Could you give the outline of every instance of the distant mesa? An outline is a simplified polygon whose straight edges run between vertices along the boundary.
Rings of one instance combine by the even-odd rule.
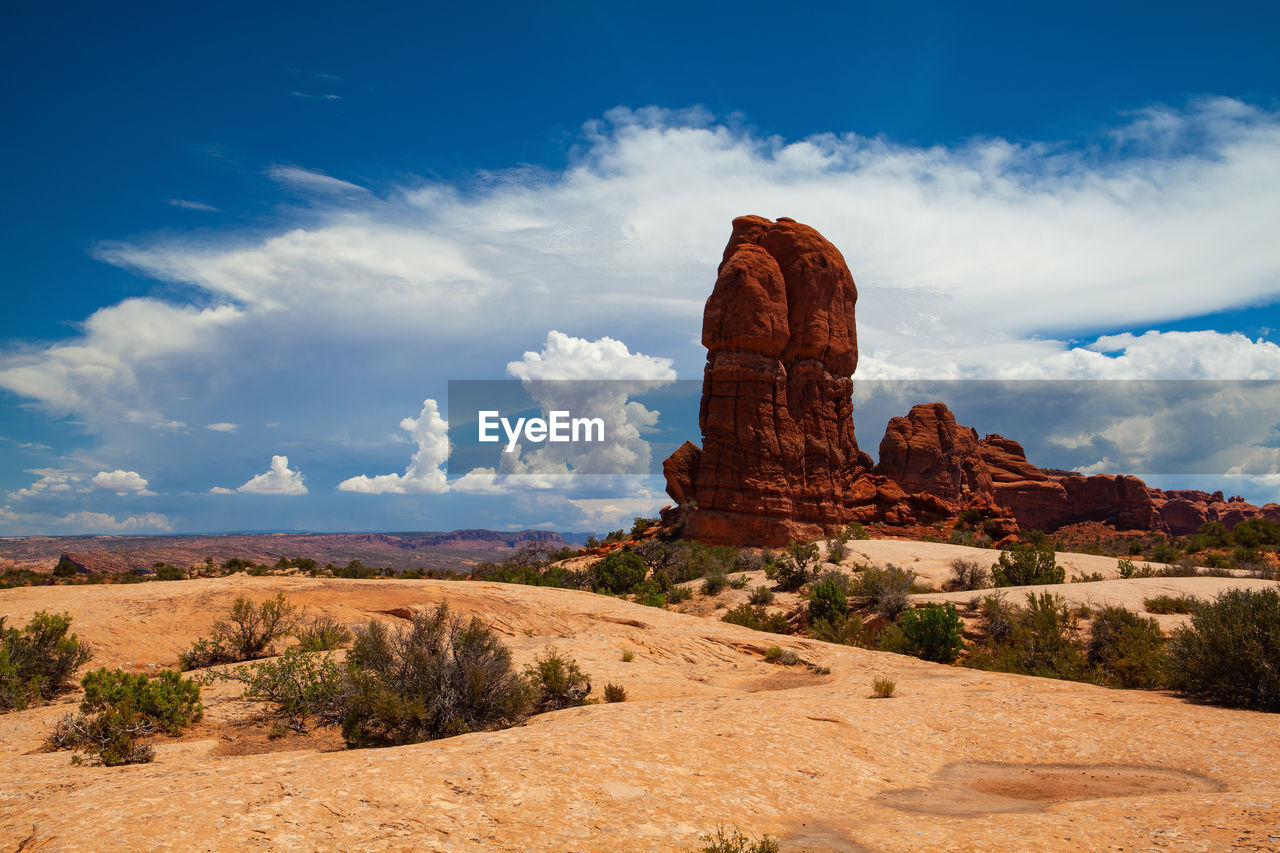
[[[1048,532],[1077,522],[1102,522],[1123,530],[1155,530],[1179,535],[1192,532],[1207,520],[1232,525],[1258,515],[1280,522],[1280,504],[1257,507],[1218,492],[1152,490],[1134,476],[1086,475],[1035,467],[1017,441],[993,434],[980,439],[973,429],[959,425],[944,402],[915,405],[906,416],[892,418],[880,443],[878,465],[858,447],[854,430],[851,381],[858,359],[855,311],[857,288],[841,252],[814,229],[790,219],[744,216],[733,220],[731,234],[704,310],[702,341],[708,351],[699,416],[702,445],[687,441],[663,463],[668,495],[689,512],[685,535],[703,542],[740,545],[774,545],[832,535],[851,521],[907,526],[949,518],[968,508],[982,511],[986,529],[999,539],[1032,528]]]

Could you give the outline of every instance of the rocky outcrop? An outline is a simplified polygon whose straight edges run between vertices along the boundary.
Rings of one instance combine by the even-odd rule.
[[[993,496],[992,477],[980,454],[977,434],[973,429],[957,426],[953,413],[942,403],[914,405],[907,416],[891,418],[879,448],[879,462],[875,471],[894,480],[908,493],[925,492],[952,502],[968,503],[973,498],[989,499]]]
[[[1194,532],[1207,522],[1216,522],[1230,528],[1243,521],[1252,518],[1261,518],[1280,523],[1280,504],[1270,503],[1260,507],[1248,503],[1240,496],[1226,498],[1221,491],[1211,493],[1195,490],[1165,490],[1151,489],[1150,493],[1155,511],[1170,533],[1181,535]]]

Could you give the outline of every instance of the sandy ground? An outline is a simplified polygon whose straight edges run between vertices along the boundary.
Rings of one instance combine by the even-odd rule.
[[[249,712],[228,685],[204,691],[209,720],[184,740],[159,739],[155,763],[121,768],[74,767],[65,753],[35,753],[48,727],[69,703],[0,716],[0,850],[187,850],[689,851],[718,824],[781,837],[785,851],[1280,850],[1280,749],[1275,716],[1192,704],[1175,697],[942,666],[894,655],[754,632],[711,619],[649,608],[589,593],[482,583],[237,578],[110,587],[45,587],[0,591],[0,612],[19,624],[38,608],[71,612],[77,633],[98,648],[96,665],[167,666],[241,593],[262,599],[280,590],[315,612],[355,621],[447,601],[458,611],[480,615],[501,632],[521,663],[551,644],[570,654],[592,675],[597,695],[606,681],[624,685],[631,697],[625,703],[577,708],[534,717],[524,726],[394,749],[334,751],[331,743],[294,743],[268,754],[227,755],[229,738]],[[763,652],[781,645],[831,673],[764,663]],[[880,675],[897,680],[894,699],[871,698],[871,680]],[[1213,579],[1150,579],[1162,585]]]

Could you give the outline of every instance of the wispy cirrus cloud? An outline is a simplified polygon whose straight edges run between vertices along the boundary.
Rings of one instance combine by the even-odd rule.
[[[212,205],[202,202],[193,200],[173,198],[169,199],[167,203],[171,206],[183,209],[205,212],[218,212],[218,208]]]
[[[267,170],[267,175],[277,182],[305,192],[329,195],[361,195],[370,193],[367,188],[350,182],[335,178],[318,171],[304,169],[296,166],[274,165]]]

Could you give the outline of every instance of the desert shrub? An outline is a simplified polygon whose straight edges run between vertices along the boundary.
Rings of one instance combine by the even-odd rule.
[[[1071,583],[1083,583],[1100,582],[1106,579],[1104,575],[1100,572],[1082,573],[1077,575],[1073,575],[1071,579]]]
[[[687,586],[675,586],[666,591],[666,597],[669,604],[676,604],[689,600],[692,596],[692,592]]]
[[[1127,579],[1134,577],[1137,570],[1133,560],[1126,558],[1122,558],[1117,561],[1117,571],[1120,578]]]
[[[705,595],[713,596],[717,595],[725,589],[728,584],[728,580],[726,576],[722,574],[714,574],[706,577],[701,586],[701,592]]]
[[[1160,542],[1149,551],[1148,558],[1154,562],[1168,564],[1173,564],[1182,556],[1181,552],[1171,544],[1167,542]]]
[[[624,662],[632,662],[635,658],[635,654],[634,650],[628,649],[622,651],[621,656],[621,660]]]
[[[954,591],[974,590],[990,587],[992,583],[990,570],[977,561],[969,559],[954,559],[951,564],[951,576],[943,585],[945,590]]]
[[[342,647],[351,642],[353,636],[348,626],[340,621],[331,617],[319,617],[294,632],[301,649],[308,652],[329,651]]]
[[[39,611],[20,629],[5,626],[5,617],[0,616],[0,712],[23,709],[34,701],[48,699],[69,686],[68,682],[75,671],[92,657],[92,651],[73,634],[66,635],[72,621],[68,613],[55,614]]]
[[[849,550],[845,539],[838,537],[828,541],[826,552],[826,558],[828,562],[839,564],[848,556]]]
[[[180,567],[162,562],[154,564],[155,577],[157,580],[166,581],[182,580],[186,578],[187,572]]]
[[[63,559],[55,566],[52,572],[53,576],[61,578],[74,577],[78,572],[78,567],[73,563],[68,560]]]
[[[809,593],[808,612],[810,621],[822,619],[829,621],[838,616],[847,614],[852,585],[848,575],[838,570],[829,570],[822,573],[812,586]]]
[[[662,584],[658,578],[647,578],[632,588],[631,592],[633,601],[646,606],[655,607],[665,607],[668,602],[668,593],[663,588]]]
[[[299,609],[286,598],[282,592],[273,598],[257,603],[242,596],[235,599],[228,616],[215,623],[211,637],[198,639],[189,650],[180,655],[180,667],[185,670],[250,660],[270,655],[273,651],[272,643],[290,633],[297,625],[301,615]]]
[[[644,533],[658,523],[658,519],[642,517],[634,517],[630,535],[633,537],[637,537]]]
[[[1233,562],[1230,557],[1217,552],[1207,552],[1203,556],[1201,561],[1205,567],[1212,569],[1228,569],[1233,566]]]
[[[773,591],[766,586],[758,586],[751,590],[748,599],[749,603],[753,605],[764,605],[771,604],[775,598]]]
[[[855,521],[846,525],[845,530],[845,535],[848,539],[855,540],[869,540],[870,536],[862,524]]]
[[[814,576],[814,568],[819,561],[819,550],[816,543],[801,543],[793,542],[787,546],[786,552],[778,557],[771,566],[765,568],[766,576],[775,581],[781,591],[794,591],[799,589]]]
[[[1153,689],[1162,685],[1163,675],[1165,638],[1156,620],[1138,615],[1122,607],[1109,605],[1101,608],[1094,617],[1087,652],[1088,661],[1098,669],[1097,680],[1102,683],[1127,688]]]
[[[763,606],[753,606],[747,603],[743,603],[727,611],[722,617],[722,621],[747,627],[754,630],[775,633],[791,633],[791,627],[784,615],[780,613],[771,613]]]
[[[1173,596],[1166,594],[1144,599],[1144,608],[1148,613],[1163,614],[1190,614],[1200,601],[1196,597],[1187,595]]]
[[[981,548],[992,548],[993,540],[983,532],[960,529],[954,529],[949,533],[948,542],[952,544]]]
[[[1175,631],[1169,642],[1167,664],[1169,680],[1173,688],[1194,697],[1231,706],[1268,711],[1280,711],[1280,593],[1273,589],[1257,590],[1234,589],[1220,593],[1213,602],[1200,605],[1192,612],[1190,624]]]
[[[983,646],[966,657],[966,665],[982,669],[1080,681],[1089,680],[1090,670],[1079,634],[1077,621],[1060,597],[1046,592],[1039,595],[1028,594],[1025,607],[1015,607],[989,595],[984,602],[984,619],[989,611],[992,616],[1006,621],[997,640],[995,633],[989,633]]]
[[[645,564],[635,553],[627,551],[615,551],[606,555],[591,567],[591,585],[594,590],[620,594],[626,593],[643,581],[647,572]]]
[[[896,689],[896,681],[891,678],[883,676],[878,676],[873,679],[872,685],[873,693],[876,698],[892,698]]]
[[[794,651],[775,646],[766,649],[763,655],[765,662],[775,664],[787,666],[793,666],[802,663],[801,659]]]
[[[604,542],[607,543],[611,543],[622,542],[628,539],[628,533],[623,529],[617,529],[606,534]]]
[[[726,833],[723,827],[717,827],[715,833],[701,836],[700,840],[706,845],[700,849],[701,853],[780,853],[780,843],[766,834],[756,838],[745,835],[735,825],[730,833]]]
[[[846,645],[863,645],[865,638],[864,626],[860,617],[856,614],[838,614],[828,619],[819,618],[810,622],[809,629],[809,635],[820,641]]]
[[[615,703],[627,701],[628,695],[626,689],[620,685],[612,683],[606,683],[604,690],[604,699],[606,703]]]
[[[737,590],[745,589],[749,582],[749,578],[745,575],[738,575],[728,581],[730,588]]]
[[[733,567],[736,571],[745,572],[762,570],[766,566],[766,562],[761,553],[745,548],[738,552],[733,561]]]
[[[852,583],[852,593],[866,606],[873,608],[887,618],[892,619],[908,607],[910,590],[915,578],[914,572],[901,569],[891,564],[887,564],[883,567],[866,567]]]
[[[1003,642],[1013,630],[1014,616],[1017,608],[1006,600],[1004,593],[993,593],[971,601],[970,606],[977,611],[983,623],[983,630],[988,639],[996,643]]]
[[[150,762],[154,756],[153,748],[139,740],[161,731],[176,736],[203,716],[199,685],[171,670],[162,670],[153,677],[131,674],[121,670],[100,669],[86,674],[82,681],[84,692],[78,714],[66,714],[56,725],[47,742],[54,748],[71,748],[106,766]]]
[[[950,663],[956,660],[963,649],[962,624],[953,603],[929,604],[904,611],[897,623],[885,632],[883,646],[886,650],[910,655],[938,663]]]
[[[344,682],[342,733],[349,746],[400,745],[514,724],[529,707],[532,699],[529,683],[513,668],[510,651],[488,627],[475,617],[465,622],[442,604],[430,613],[417,613],[406,628],[393,630],[376,621],[356,627]]]
[[[583,672],[572,658],[566,658],[553,647],[549,647],[526,668],[526,677],[535,691],[534,706],[539,711],[549,711],[588,704],[591,687],[589,676]]]
[[[344,716],[345,671],[327,654],[317,654],[296,646],[288,648],[280,658],[220,672],[217,677],[245,684],[242,699],[267,706],[266,716],[276,721],[278,728],[286,728],[303,733],[310,729],[313,719],[320,724],[338,724]]]
[[[996,586],[1023,586],[1043,584],[1062,584],[1065,579],[1065,570],[1056,563],[1056,555],[1052,548],[1016,543],[1001,552],[997,563],[992,566],[993,580]]]

